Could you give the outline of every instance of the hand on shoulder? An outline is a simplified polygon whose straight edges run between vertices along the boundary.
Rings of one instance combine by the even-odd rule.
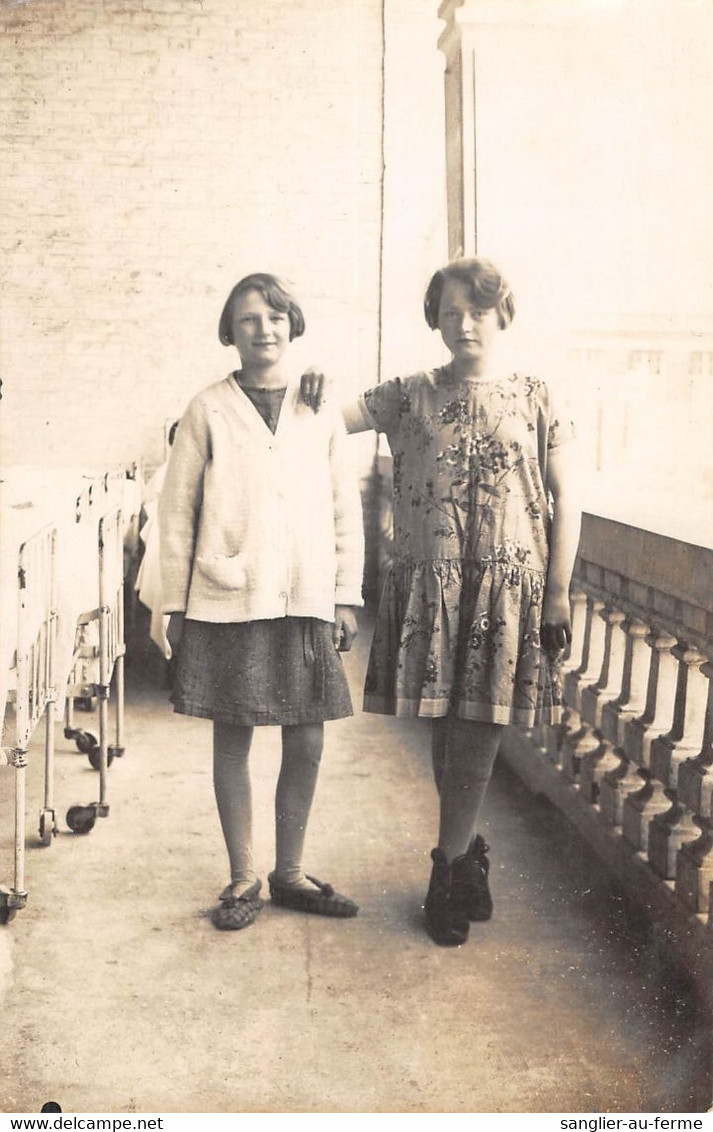
[[[326,381],[325,374],[311,366],[302,375],[300,381],[300,399],[317,414],[326,397]]]

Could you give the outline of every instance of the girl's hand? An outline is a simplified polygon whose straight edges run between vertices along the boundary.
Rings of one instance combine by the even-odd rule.
[[[340,651],[349,651],[358,632],[356,616],[352,607],[336,605],[335,610],[335,617],[333,629],[333,637],[334,647]]]
[[[554,593],[546,592],[543,608],[543,613],[541,629],[541,647],[549,656],[554,657],[571,643],[572,638],[571,623],[571,613],[568,593]]]
[[[319,409],[324,399],[325,379],[324,374],[310,367],[301,377],[301,384],[300,389],[302,401],[311,408],[316,413]]]
[[[166,634],[173,656],[176,655],[182,635],[185,616],[185,612],[174,612],[170,614]]]

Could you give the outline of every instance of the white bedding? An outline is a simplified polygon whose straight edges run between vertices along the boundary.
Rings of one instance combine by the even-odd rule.
[[[139,509],[138,486],[134,481],[85,468],[14,466],[0,470],[0,710],[3,718],[9,689],[14,683],[13,670],[17,635],[17,574],[19,549],[23,542],[50,523],[57,531],[56,572],[57,646],[52,678],[61,698],[71,670],[76,626],[79,616],[98,607],[98,558],[97,543],[99,518],[108,511],[120,507],[125,525]],[[34,625],[39,626],[45,614],[44,609],[30,610]]]

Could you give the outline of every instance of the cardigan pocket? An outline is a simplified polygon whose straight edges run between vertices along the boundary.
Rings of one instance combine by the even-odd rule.
[[[248,582],[248,577],[245,565],[245,556],[241,554],[233,556],[214,554],[208,556],[196,556],[196,564],[200,572],[208,581],[222,589],[229,590],[245,589]]]

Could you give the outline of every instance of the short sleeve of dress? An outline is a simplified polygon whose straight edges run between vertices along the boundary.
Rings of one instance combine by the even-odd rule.
[[[364,392],[359,399],[360,408],[371,427],[380,432],[393,434],[398,430],[404,398],[403,384],[400,378],[395,378],[384,382]]]
[[[559,447],[574,439],[576,434],[575,425],[565,399],[559,394],[553,392],[550,386],[545,386],[546,395],[543,401],[542,409],[545,418],[546,434],[546,446],[548,451]]]

